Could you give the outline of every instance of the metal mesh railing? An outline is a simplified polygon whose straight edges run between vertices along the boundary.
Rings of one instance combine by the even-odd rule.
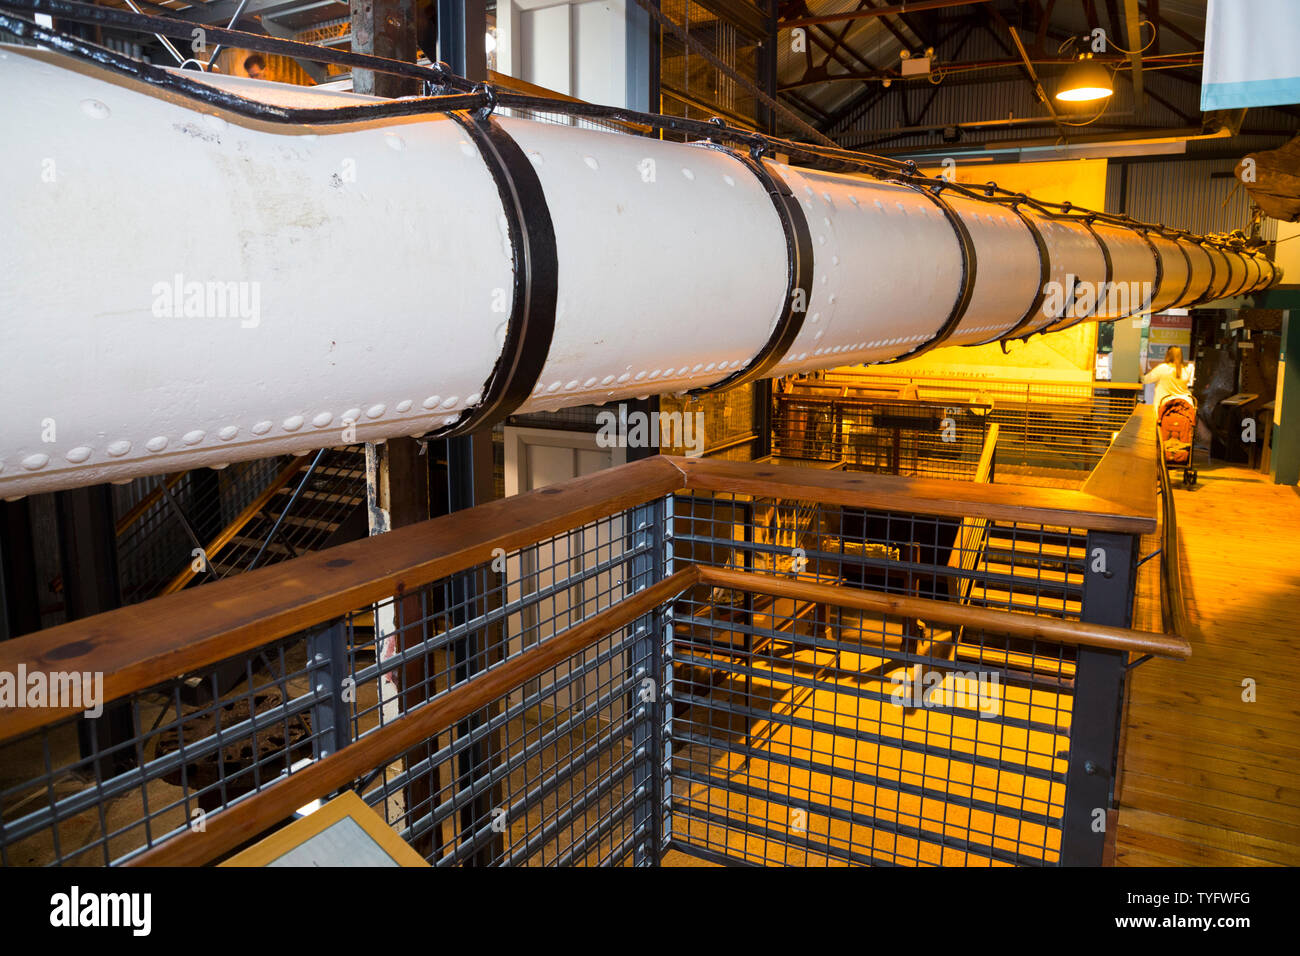
[[[983,521],[977,524],[956,517],[834,506],[819,503],[720,493],[712,495],[677,496],[674,537],[677,558],[692,563],[772,575],[796,575],[805,580],[1018,611],[1063,619],[1079,619],[1087,533],[1027,522]]]
[[[990,665],[981,651],[1000,652],[1004,638],[917,619],[887,616],[811,601],[771,598],[739,620],[702,592],[678,603],[674,610],[672,717],[665,732],[671,747],[671,839],[673,847],[717,860],[780,865],[1042,865],[1060,862],[1067,761],[1073,712],[1071,683],[1060,672],[1067,666],[1061,645],[1036,644],[1028,653],[1031,666]]]
[[[833,371],[818,379],[799,383],[799,391],[811,394],[821,393],[827,398],[848,390],[848,398],[860,392],[863,400],[884,401],[881,392],[907,393],[920,402],[947,405],[991,405],[988,422],[1000,425],[999,465],[1045,476],[1060,474],[1081,478],[1096,465],[1135,408],[1141,389],[1121,384],[999,380],[974,377],[968,379],[910,374],[892,374],[866,370],[858,372]]]
[[[480,687],[505,665],[535,652],[653,581],[661,523],[652,504],[578,527],[427,585],[349,612],[311,630],[281,638],[217,664],[107,703],[99,720],[67,717],[0,744],[0,865],[121,863],[185,831],[206,826],[207,816],[247,797],[464,689]],[[652,615],[613,630],[529,680],[488,695],[474,712],[438,728],[415,750],[378,761],[351,784],[400,834],[434,864],[628,863],[649,860],[651,713],[639,705],[644,682],[654,671],[659,645]],[[87,702],[94,702],[94,675],[89,675]],[[67,681],[81,692],[80,674]]]
[[[773,426],[774,452],[781,457],[841,463],[848,470],[922,477],[970,478],[976,472],[993,406],[985,404],[943,403],[909,400],[876,401],[793,394],[776,396]]]
[[[106,675],[43,672],[48,698],[25,706],[105,707],[97,719],[0,712],[0,865],[211,862],[291,816],[301,804],[352,789],[432,865],[656,865],[670,849],[724,863],[982,865],[1100,862],[1105,835],[1092,828],[1097,810],[1110,808],[1127,650],[1185,656],[1185,641],[1127,632],[1137,551],[1131,534],[1064,528],[1017,516],[950,481],[951,495],[968,495],[970,516],[919,495],[894,508],[897,478],[657,458],[487,506],[470,522],[461,514],[263,571],[236,614],[222,583],[187,594],[189,618],[112,611],[93,626],[111,639],[90,660],[131,658],[111,700],[83,695]],[[729,477],[782,490],[780,495],[729,491]],[[167,622],[197,619],[192,640],[175,640]],[[319,574],[334,589],[290,595]],[[475,539],[442,551],[448,532]],[[77,623],[50,638],[72,642]]]

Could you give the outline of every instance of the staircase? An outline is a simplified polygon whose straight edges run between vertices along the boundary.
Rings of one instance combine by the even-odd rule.
[[[1080,614],[1086,551],[1086,537],[1066,529],[1047,529],[1032,533],[1023,528],[992,522],[989,527],[981,561],[969,595],[969,602],[978,606],[1078,620]]]
[[[364,445],[352,445],[302,457],[286,457],[237,464],[222,470],[202,469],[142,480],[138,487],[123,491],[119,504],[118,551],[123,603],[133,603],[248,571],[367,534]]]
[[[295,458],[277,476],[276,480],[204,549],[209,570],[196,573],[192,565],[176,576],[161,593],[172,593],[191,585],[234,575],[366,535],[365,499],[365,457],[363,445],[354,445],[321,451],[318,456]]]

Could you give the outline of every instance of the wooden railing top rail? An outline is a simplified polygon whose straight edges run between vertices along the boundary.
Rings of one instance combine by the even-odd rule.
[[[210,816],[202,830],[185,830],[131,859],[131,866],[200,866],[237,847],[252,834],[259,833],[290,817],[296,808],[345,786],[525,683],[557,667],[571,657],[697,584],[953,625],[971,627],[1022,638],[1135,652],[1184,659],[1191,654],[1186,642],[1172,636],[982,608],[769,575],[690,565],[628,598],[376,730],[365,737]]]
[[[1128,500],[1110,501],[1086,492],[818,470],[792,466],[657,456],[282,562],[225,580],[90,617],[0,643],[0,671],[15,673],[20,663],[34,670],[104,673],[104,700],[111,700],[213,664],[490,560],[496,548],[509,552],[669,494],[689,490],[818,501],[834,505],[962,518],[983,518],[1143,534],[1156,528],[1154,498],[1145,512]],[[50,708],[0,707],[0,741],[74,713]]]
[[[306,555],[204,586],[103,613],[0,643],[0,670],[15,673],[20,662],[32,669],[104,673],[103,697],[108,701],[212,664],[366,606],[490,560],[496,547],[509,552],[682,488],[682,474],[669,459],[659,456],[598,473]],[[76,712],[72,710],[0,707],[0,739],[5,739]]]
[[[841,506],[962,518],[970,517],[1139,534],[1156,529],[1154,502],[1149,510],[1136,509],[1125,501],[1115,502],[1077,490],[975,483],[948,479],[910,477],[852,472],[831,472],[787,466],[697,459],[677,459],[686,476],[687,488],[698,491],[731,492],[754,496],[816,501]]]
[[[873,387],[869,383],[887,384],[896,379],[931,384],[949,385],[955,388],[983,384],[1012,385],[1031,389],[1039,387],[1077,387],[1095,390],[1141,390],[1144,386],[1140,384],[1100,381],[1085,379],[1060,379],[1056,380],[1003,378],[997,377],[978,377],[974,376],[954,378],[949,373],[901,372],[890,373],[852,372],[832,372],[825,373],[823,381],[839,385],[844,383],[857,382],[864,383],[864,387]]]
[[[982,630],[989,633],[1077,646],[1088,646],[1184,660],[1191,656],[1191,645],[1178,635],[1141,631],[1011,611],[997,610],[952,602],[867,590],[849,586],[819,583],[787,577],[698,566],[700,582],[715,587],[793,599],[893,616]]]
[[[1160,451],[1155,435],[1153,406],[1143,404],[1136,407],[1082,487],[1082,492],[1114,503],[1129,512],[1151,515],[1152,524],[1138,533],[1147,533],[1157,530],[1154,521],[1157,511],[1156,499]]]
[[[1178,541],[1176,511],[1168,468],[1161,453],[1158,458],[1162,510],[1161,523],[1161,618],[1164,628],[1190,639],[1193,633],[1185,608]]]

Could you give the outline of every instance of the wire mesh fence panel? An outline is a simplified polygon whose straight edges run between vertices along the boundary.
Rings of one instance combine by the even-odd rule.
[[[832,371],[816,379],[798,380],[794,397],[827,401],[842,394],[865,401],[888,401],[891,395],[909,394],[919,402],[958,405],[966,403],[991,406],[987,423],[999,425],[999,467],[1025,470],[1025,474],[1080,480],[1095,466],[1134,410],[1142,391],[1138,387],[1119,383],[1016,381],[972,377],[968,379],[893,373],[866,369],[858,371]]]
[[[1033,523],[926,515],[725,493],[676,496],[673,533],[677,561],[746,571],[793,576],[804,580],[1070,619],[1079,618],[1086,540],[1083,532]],[[747,601],[747,596],[718,594],[719,603]]]
[[[1088,766],[1110,767],[1114,744],[1105,733],[1075,733],[1114,722],[1123,690],[1121,655],[1043,640],[1043,622],[1081,618],[1086,554],[1105,544],[1122,564],[1128,539],[1033,522],[832,504],[787,476],[796,499],[696,489],[627,505],[633,492],[621,484],[609,507],[564,524],[549,518],[528,545],[467,551],[454,572],[386,578],[388,596],[291,620],[281,631],[246,631],[229,660],[192,659],[191,671],[105,702],[93,683],[104,675],[43,673],[49,696],[82,693],[77,709],[103,710],[97,720],[66,716],[0,741],[0,864],[120,864],[214,828],[218,857],[261,835],[220,829],[230,807],[275,806],[256,831],[291,816],[298,800],[273,789],[288,776],[310,771],[315,798],[352,789],[432,865],[657,865],[668,848],[726,863],[821,865],[1042,865],[1076,861],[1098,850],[1079,817],[1106,795],[1068,809],[1066,795],[1098,786]],[[1120,584],[1088,580],[1096,600],[1127,601]],[[989,610],[1032,613],[1002,616],[992,627]]]
[[[440,865],[647,863],[658,858],[645,839],[654,819],[652,712],[641,698],[655,699],[659,637],[652,613],[614,630],[517,686],[487,692],[501,667],[526,659],[653,583],[661,572],[662,523],[653,504],[582,525],[426,585],[419,586],[208,667],[106,703],[94,689],[94,675],[67,674],[62,700],[75,687],[88,706],[105,704],[101,718],[66,717],[0,744],[0,864],[118,864],[189,829],[205,827],[209,816],[350,745],[365,747],[371,734],[454,695],[482,694],[481,707],[437,730],[417,749],[381,759],[352,784],[425,859]]]
[[[776,397],[773,427],[775,453],[784,458],[839,462],[848,470],[921,477],[972,478],[977,470],[992,410],[990,405],[912,401],[881,401],[843,400],[816,396],[782,395]]]
[[[672,717],[665,731],[671,745],[670,848],[716,860],[771,865],[1038,865],[1059,863],[1072,708],[1071,683],[1060,676],[1066,662],[1058,645],[1036,644],[1017,666],[990,664],[981,651],[1000,651],[1001,639],[921,620],[889,617],[796,599],[767,599],[739,620],[698,592],[674,608]]]

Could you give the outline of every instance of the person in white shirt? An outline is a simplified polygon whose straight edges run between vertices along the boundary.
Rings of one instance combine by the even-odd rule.
[[[1143,378],[1145,384],[1155,384],[1154,401],[1158,412],[1169,399],[1180,398],[1194,404],[1190,391],[1194,376],[1194,364],[1184,362],[1181,350],[1178,346],[1172,346],[1167,350],[1164,362],[1147,371]]]

